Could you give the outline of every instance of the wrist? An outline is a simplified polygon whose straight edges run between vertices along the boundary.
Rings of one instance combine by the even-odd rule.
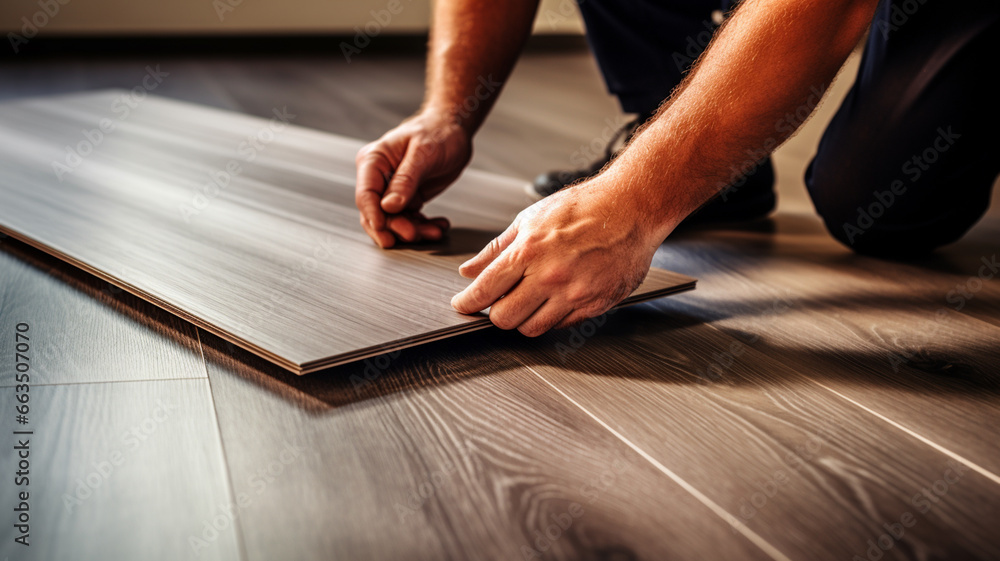
[[[443,99],[432,99],[425,102],[418,113],[428,117],[438,123],[447,123],[461,129],[466,136],[471,139],[482,123],[476,111],[468,109],[460,102]]]
[[[472,140],[472,133],[464,127],[448,112],[432,107],[422,107],[419,111],[407,119],[406,123],[422,132],[423,137],[436,143],[456,146],[460,144],[471,146]]]
[[[645,246],[658,247],[691,211],[684,211],[677,196],[678,193],[683,193],[682,188],[667,178],[660,175],[659,171],[618,158],[602,174],[604,183],[613,190],[612,201],[616,206],[623,204],[637,228],[637,234]]]

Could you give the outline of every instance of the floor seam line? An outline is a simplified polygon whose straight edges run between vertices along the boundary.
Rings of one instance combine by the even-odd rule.
[[[185,380],[204,380],[204,377],[190,376],[192,377],[179,377],[129,380],[102,380],[74,382],[44,383],[32,383],[31,387],[53,387],[64,386],[87,385],[130,383],[157,382],[182,381]],[[15,384],[9,385],[1,385],[0,389],[15,388]]]
[[[791,559],[716,503],[693,486],[628,439],[560,389],[539,373],[535,369],[519,360],[520,364],[582,411],[634,451],[650,463],[658,470],[672,480],[715,514],[724,520],[738,532],[769,556],[776,561],[791,561]]]
[[[196,327],[195,331],[202,360],[202,365],[205,371],[205,379],[207,383],[211,405],[215,420],[224,465],[226,484],[231,505],[238,505],[228,456],[222,432],[221,423],[210,376],[208,370],[208,366],[200,335],[201,329]],[[248,560],[242,523],[238,509],[233,517],[233,524],[236,535],[236,542],[239,559]]]
[[[799,374],[814,384],[832,393],[842,399],[867,412],[925,444],[953,459],[967,466],[995,483],[1000,484],[1000,476],[992,472],[959,454],[952,451],[942,446],[878,412],[805,375]]]

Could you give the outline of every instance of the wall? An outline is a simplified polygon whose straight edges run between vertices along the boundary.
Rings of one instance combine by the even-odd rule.
[[[52,35],[65,34],[220,33],[352,33],[355,26],[378,25],[384,33],[412,33],[426,31],[430,24],[431,0],[94,0],[0,0],[0,29],[4,32],[30,33],[33,27],[39,28],[40,33]],[[536,23],[536,33],[578,33],[581,28],[574,0],[543,0]],[[33,24],[25,25],[23,17]]]

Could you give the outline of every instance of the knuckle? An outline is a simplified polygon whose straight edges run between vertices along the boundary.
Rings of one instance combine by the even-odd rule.
[[[355,163],[359,165],[366,159],[373,146],[373,142],[365,145],[359,149],[355,156]]]
[[[549,236],[549,232],[544,231],[538,228],[533,228],[529,227],[524,229],[524,239],[527,244],[534,247],[545,242],[547,237]]]
[[[571,279],[571,271],[568,266],[560,265],[555,265],[546,270],[543,274],[541,280],[543,283],[549,286],[561,286],[567,284]]]
[[[532,261],[539,257],[540,254],[539,249],[536,244],[532,243],[530,239],[525,239],[522,241],[519,240],[511,244],[510,248],[511,252],[511,257],[515,259],[515,261]]]
[[[359,184],[359,185],[355,192],[355,202],[356,206],[361,207],[371,198],[373,191],[365,188]]]
[[[559,327],[563,328],[567,328],[577,326],[583,322],[585,318],[578,312],[574,312],[564,320],[561,322]]]
[[[363,146],[358,152],[355,157],[356,164],[360,165],[377,162],[380,159],[387,158],[380,149],[380,145],[378,141]]]
[[[420,137],[422,138],[415,139],[412,148],[412,156],[416,162],[426,162],[436,155],[439,144],[435,141],[426,137]]]
[[[491,309],[489,317],[492,323],[499,328],[505,330],[509,330],[517,327],[512,320],[512,318],[502,309],[498,309],[495,307]]]
[[[588,309],[593,305],[594,293],[591,286],[581,283],[573,283],[568,286],[565,291],[565,298],[578,310],[583,310]]]
[[[471,300],[471,304],[479,310],[481,310],[489,305],[488,296],[485,290],[482,286],[475,286],[470,292]]]
[[[598,303],[593,303],[580,307],[579,312],[582,320],[593,318],[599,316],[605,312],[606,310],[602,302],[596,302]]]
[[[392,187],[399,189],[408,189],[415,187],[416,181],[415,177],[407,173],[395,173],[392,178]]]
[[[525,323],[518,327],[518,331],[523,335],[529,337],[537,337],[545,333],[547,329],[538,322],[532,323]]]

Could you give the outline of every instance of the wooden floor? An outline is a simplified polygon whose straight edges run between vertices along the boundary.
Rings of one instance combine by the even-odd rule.
[[[99,277],[296,374],[304,374],[492,326],[487,313],[461,314],[450,305],[453,295],[470,285],[457,268],[503,232],[530,201],[523,181],[471,169],[425,208],[429,216],[447,215],[453,229],[439,242],[382,251],[360,225],[355,200],[355,157],[364,142],[289,124],[149,95],[124,115],[117,115],[107,133],[91,133],[98,141],[92,152],[54,175],[52,162],[67,159],[65,146],[80,143],[81,133],[110,116],[132,96],[129,90],[113,89],[69,95],[44,96],[0,103],[0,184],[0,231]],[[637,289],[621,302],[627,305],[694,288],[695,279],[653,267]],[[284,121],[293,113],[277,108]]]
[[[620,311],[577,328],[532,340],[491,329],[298,378],[126,294],[9,239],[0,244],[0,366],[3,427],[15,431],[15,338],[19,322],[31,325],[30,547],[14,544],[15,454],[4,450],[5,539],[0,554],[15,559],[795,559],[999,559],[1000,545],[1000,286],[977,276],[984,261],[994,262],[1000,241],[1000,212],[993,210],[964,240],[919,263],[896,263],[854,256],[831,239],[811,209],[800,176],[835,102],[827,102],[812,123],[776,156],[781,204],[772,220],[751,226],[683,231],[662,245],[654,264],[699,278],[697,291]],[[335,58],[125,60],[6,63],[0,67],[0,98],[141,85],[148,64],[169,74],[153,93],[263,116],[286,104],[299,125],[372,140],[418,106],[422,90],[421,58],[372,54],[347,63]],[[586,53],[536,53],[526,57],[480,136],[473,166],[525,179],[588,155],[622,122]]]

